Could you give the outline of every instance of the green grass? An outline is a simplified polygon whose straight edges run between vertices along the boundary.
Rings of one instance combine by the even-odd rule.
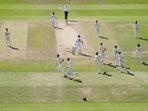
[[[111,16],[120,17],[118,16],[125,17],[133,17],[140,16],[138,17],[144,16],[142,17],[147,17],[148,10],[147,6],[148,8],[147,4],[143,4],[129,5],[116,5],[112,4],[114,5],[70,5],[70,15],[69,13],[70,18],[76,19],[80,18],[89,17],[94,17],[104,16],[106,17]],[[63,5],[21,5],[17,4],[19,5],[1,5],[0,10],[0,19],[37,19],[45,19],[49,18],[52,12],[55,12],[58,18],[59,19],[63,18]]]
[[[113,72],[109,72],[108,75],[99,75],[95,72],[90,73],[84,72],[86,73],[81,73],[78,77],[76,76],[74,80],[70,80],[62,78],[63,74],[55,72],[51,73],[42,73],[33,72],[27,73],[23,72],[25,73],[0,73],[1,81],[0,80],[1,98],[0,103],[51,103],[49,104],[58,103],[60,104],[65,103],[76,102],[83,103],[82,99],[83,97],[87,97],[88,98],[88,102],[93,103],[97,102],[98,103],[119,103],[130,102],[128,103],[135,102],[147,102],[148,97],[147,96],[148,89],[147,88],[147,84],[148,82],[146,73],[142,72],[141,73],[133,72],[136,74],[133,76],[126,74],[117,73]],[[78,79],[81,79],[82,83],[77,82]],[[141,74],[144,77],[140,77]],[[97,81],[92,81],[95,80]]]
[[[41,61],[43,60],[33,61],[20,61],[16,62],[12,61],[8,62],[10,61],[1,61],[0,64],[0,68],[1,72],[21,72],[19,73],[24,72],[56,72],[57,70],[57,66],[55,60],[56,59],[50,59],[52,60],[48,60],[44,61],[46,60]],[[125,57],[125,61],[128,68],[129,67],[131,72],[136,71],[142,71],[146,72],[147,70],[147,66],[145,66],[142,64],[140,64],[140,60],[139,62],[138,58],[127,57],[126,59]],[[92,73],[93,72],[97,72],[97,67],[95,63],[91,63],[90,65],[86,64],[85,66],[84,64],[78,65],[74,65],[74,66],[73,70],[75,71],[84,72],[88,72]],[[104,66],[105,68],[108,72],[112,71],[119,72],[119,69],[110,67],[111,66]],[[76,62],[80,60],[79,59],[74,61],[76,64]],[[143,59],[146,60],[147,60],[147,56],[146,58]],[[64,64],[64,67],[66,67],[66,64]]]
[[[128,22],[124,21],[126,22],[113,22],[108,24],[111,28],[112,26],[112,30],[114,31],[112,31],[114,35],[114,39],[118,41],[118,44],[120,44],[120,48],[121,46],[122,50],[127,51],[131,51],[131,52],[136,50],[136,48],[137,44],[141,43],[145,48],[147,45],[147,41],[138,39],[135,40],[134,33],[132,26],[132,24],[135,22],[133,21]],[[140,37],[145,38],[143,39],[148,39],[148,37],[146,35],[147,31],[146,30],[147,26],[145,26],[146,22],[146,20],[138,20],[140,24]],[[147,51],[148,51],[146,48],[142,50]],[[125,45],[126,42],[129,45]],[[120,40],[117,40],[118,39]]]
[[[19,73],[24,72],[54,72],[56,71],[56,67],[57,67],[55,62],[47,60],[45,61],[39,61],[35,60],[37,61],[14,61],[16,62],[12,61],[1,61],[0,64],[0,71],[3,72],[21,72]]]
[[[33,58],[38,55],[38,58],[41,60],[40,58],[46,58],[43,60],[47,59],[45,60],[51,60],[49,59],[55,58],[56,48],[56,43],[55,32],[50,23],[51,22],[44,20],[46,21],[32,21],[34,22],[30,21],[29,23],[28,32],[27,49],[27,57],[30,58],[32,57]]]
[[[26,103],[22,104],[1,104],[0,107],[1,108],[3,109],[0,111],[10,111],[8,110],[15,111],[44,111],[42,110],[46,111],[50,110],[51,111],[74,111],[78,110],[85,111],[91,111],[89,110],[94,111],[98,110],[105,111],[120,111],[118,110],[123,111],[147,111],[147,109],[148,108],[144,107],[148,105],[147,103],[130,103],[132,104],[126,103],[112,103],[108,104],[102,103],[87,103],[83,102],[85,103],[75,103],[59,104],[51,104],[45,103],[47,104],[43,103],[31,104]],[[2,108],[6,107],[5,108],[5,109]]]
[[[6,0],[8,1],[4,0],[1,0],[0,3],[3,4],[143,4],[148,3],[148,1],[146,0],[127,0],[129,1],[125,0],[119,0],[121,1],[113,0],[70,0],[72,1],[66,0],[59,0],[61,1],[57,0],[52,1],[54,0],[41,0],[43,1],[39,0]]]
[[[68,110],[72,111],[77,110],[90,110],[94,111],[98,110],[102,110],[109,111],[107,110],[115,111],[119,109],[122,111],[139,111],[137,110],[146,111],[147,109],[147,92],[148,94],[147,85],[147,74],[142,72],[138,73],[133,76],[125,74],[110,72],[109,74],[113,76],[99,75],[95,72],[89,73],[82,73],[74,79],[81,79],[82,83],[77,82],[73,80],[64,79],[60,73],[38,73],[34,72],[26,73],[4,73],[0,72],[0,89],[1,90],[0,109],[1,111],[5,111],[9,110],[16,111],[37,110],[35,111],[45,110],[60,111],[64,110],[68,111]],[[82,101],[83,97],[87,97],[87,102]]]
[[[28,47],[32,49],[39,50],[50,50],[54,47],[55,47],[54,45],[56,41],[55,38],[55,32],[50,23],[49,22],[49,21],[42,22],[38,21],[40,22],[31,22],[29,23],[28,36]],[[50,45],[49,43],[50,40]]]

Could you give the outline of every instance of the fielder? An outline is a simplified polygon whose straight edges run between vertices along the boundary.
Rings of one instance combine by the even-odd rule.
[[[66,25],[68,22],[68,16],[69,10],[69,6],[67,4],[64,6],[64,10],[65,20]]]
[[[53,28],[56,28],[57,26],[57,16],[56,18],[54,11],[51,16],[51,20]]]
[[[119,52],[118,57],[119,65],[121,73],[125,72],[122,70],[124,70],[128,73],[130,72],[128,71],[127,70],[124,63],[124,56],[120,53],[122,52]]]
[[[62,71],[63,73],[63,69],[62,64],[64,60],[64,59],[61,58],[59,54],[57,54],[57,58],[58,70]]]
[[[104,45],[102,44],[104,43],[100,43],[99,52],[100,56],[101,54],[102,62],[104,62],[105,57],[105,53],[106,49]]]
[[[8,46],[8,43],[11,48],[10,36],[10,31],[9,33],[8,28],[5,28],[5,31],[6,43]]]
[[[103,62],[102,64],[102,59],[101,55],[97,52],[96,51],[95,60],[97,62],[98,68],[98,74],[101,74],[101,69],[103,69],[104,71],[104,67],[102,67]],[[106,73],[105,71],[103,72]]]
[[[98,37],[99,37],[100,31],[100,25],[101,27],[100,23],[100,21],[99,23],[97,19],[95,22],[95,26]],[[101,37],[101,36],[100,35],[100,37]]]
[[[78,39],[76,41],[75,46],[77,47],[78,55],[81,55],[81,48],[83,44],[84,46],[82,39],[81,40],[80,35],[78,35]]]
[[[140,60],[141,63],[143,63],[142,56],[142,51],[143,51],[141,46],[140,45],[139,43],[136,48],[136,51]]]
[[[67,58],[67,65],[68,63],[66,74],[65,72],[64,77],[70,78],[70,75],[78,75],[78,73],[77,72],[73,72],[72,69],[72,62],[70,58]]]
[[[113,49],[115,61],[115,66],[119,66],[118,55],[120,51],[119,50],[116,44]]]
[[[135,38],[138,38],[139,32],[139,25],[138,21],[135,21],[134,25],[133,26],[134,31],[135,35]]]

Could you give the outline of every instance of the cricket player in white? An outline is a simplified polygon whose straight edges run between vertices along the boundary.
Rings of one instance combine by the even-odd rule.
[[[72,69],[72,62],[70,58],[67,58],[67,65],[68,63],[66,74],[65,72],[64,77],[70,78],[70,75],[78,75],[78,73],[77,72],[73,72]]]
[[[104,62],[105,57],[105,53],[106,49],[104,45],[102,44],[104,43],[100,43],[99,52],[100,55],[101,53],[102,62]]]
[[[5,28],[5,34],[6,40],[6,44],[10,44],[9,45],[11,48],[10,36],[10,31],[9,33],[8,28]]]
[[[95,26],[98,37],[99,37],[99,35],[100,33],[99,34],[100,30],[100,25],[101,27],[100,22],[99,23],[97,19],[95,22]],[[102,36],[100,36],[100,37],[101,37]]]
[[[125,72],[122,70],[125,70],[128,74],[128,72],[125,66],[124,61],[124,56],[120,53],[122,52],[119,52],[118,57],[120,69],[121,73]]]
[[[143,63],[142,56],[142,48],[139,43],[136,48],[136,52],[138,53],[138,56],[141,62],[142,63]]]
[[[98,68],[98,74],[102,73],[101,72],[102,66],[103,62],[102,64],[102,59],[101,55],[97,52],[96,51],[95,60],[97,62]],[[104,69],[104,68],[103,67],[103,69]],[[105,72],[104,71],[104,73],[105,73]]]
[[[84,46],[82,39],[81,41],[80,35],[78,35],[78,39],[76,41],[75,46],[76,46],[78,51],[78,55],[81,55],[81,48],[83,44]]]
[[[64,10],[65,20],[66,25],[68,22],[68,16],[69,10],[69,6],[67,4],[64,6]]]
[[[116,44],[113,49],[115,61],[115,66],[119,66],[118,55],[120,51],[119,50]]]
[[[138,21],[135,21],[134,26],[133,24],[133,28],[135,33],[135,38],[138,38],[139,30],[139,25]]]
[[[63,69],[62,64],[64,60],[64,59],[61,58],[59,54],[57,54],[57,58],[58,70],[62,71],[63,73]]]
[[[57,24],[57,16],[56,18],[54,11],[51,16],[51,20],[53,28],[56,28]]]

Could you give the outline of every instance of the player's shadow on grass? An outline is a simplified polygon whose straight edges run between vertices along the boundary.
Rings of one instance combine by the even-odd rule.
[[[82,53],[79,55],[87,57],[91,57],[93,56],[86,54]]]
[[[109,66],[114,68],[118,67],[116,65],[112,65],[112,63],[107,63],[109,64],[104,63],[104,65]]]
[[[148,39],[146,39],[141,37],[137,39],[148,41]]]
[[[68,22],[78,22],[75,20],[68,20]]]
[[[73,80],[75,82],[82,83],[81,79],[80,79],[68,78],[69,80]]]
[[[125,69],[130,69],[130,67],[121,66],[121,67]],[[119,66],[119,67],[120,67],[120,66]]]
[[[123,72],[121,73],[127,74],[133,76],[135,75],[129,71],[127,72]]]
[[[69,79],[68,76],[64,75],[63,79],[64,78],[71,80],[75,82],[82,83],[82,80],[81,79],[77,79],[70,77]]]
[[[99,38],[104,39],[109,39],[109,38],[102,36],[98,36]]]
[[[102,73],[97,73],[100,75],[101,74],[109,77],[113,76],[107,73],[108,72],[104,72]]]
[[[148,64],[144,62],[142,64],[146,66],[148,66]]]
[[[116,65],[112,65],[112,63],[107,63],[109,64],[104,63],[104,65],[109,66],[115,68],[119,67]],[[122,68],[131,69],[128,67],[123,67],[122,65]]]
[[[130,69],[130,67],[125,67],[121,66],[123,67],[121,68]]]
[[[55,27],[53,28],[63,30],[63,28],[59,27]]]
[[[106,72],[107,73],[103,73],[103,75],[105,75],[109,77],[113,76],[111,75]]]
[[[20,50],[18,48],[11,46],[7,46],[10,48],[14,50]]]
[[[129,72],[126,74],[133,76],[134,76],[134,74],[130,72]]]

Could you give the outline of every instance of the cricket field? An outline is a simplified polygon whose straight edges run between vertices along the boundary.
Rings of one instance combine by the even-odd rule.
[[[148,111],[148,31],[148,0],[0,0],[0,111]],[[78,76],[72,75],[71,79],[63,78],[63,73],[57,70],[56,57],[57,53],[60,53],[64,59],[63,65],[65,73],[67,64],[66,58],[70,57],[73,62],[73,72],[79,72]],[[97,74],[97,65],[94,59],[95,52],[99,50],[99,45],[102,41],[106,48],[106,56],[105,63],[103,66],[107,73],[103,74]],[[126,66],[130,73],[120,73],[119,67],[114,67],[114,58],[113,49],[116,44],[123,53]],[[82,51],[83,55],[72,55],[71,50],[74,45],[78,34],[81,34],[84,44]],[[65,25],[63,8],[65,4],[68,4],[70,9],[68,25]],[[9,28],[12,47],[8,47],[5,42],[5,28]],[[143,51],[142,57],[145,64],[141,63],[136,52],[136,48],[137,44],[141,44]],[[53,11],[56,13],[58,28],[52,28],[50,17]],[[138,40],[134,36],[133,23],[138,20],[140,27]],[[101,38],[97,36],[94,24],[96,19],[101,23],[100,32]],[[84,97],[88,101],[83,101]]]

